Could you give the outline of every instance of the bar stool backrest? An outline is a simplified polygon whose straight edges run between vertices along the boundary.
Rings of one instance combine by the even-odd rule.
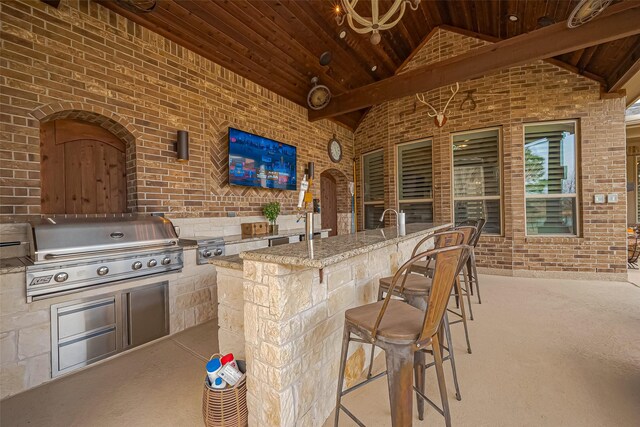
[[[450,230],[448,231],[440,232],[429,235],[419,241],[414,248],[412,253],[412,257],[416,256],[420,251],[421,247],[425,245],[429,240],[434,240],[434,249],[440,248],[462,244],[465,237],[464,232],[457,230]]]
[[[476,234],[471,242],[471,246],[476,247],[478,243],[482,233],[484,227],[486,223],[486,219],[485,218],[481,218],[477,220],[477,224],[476,226],[477,230]]]
[[[470,248],[468,245],[459,245],[442,249],[438,249],[439,253],[435,254],[437,260],[433,278],[431,291],[429,295],[428,308],[425,314],[425,320],[422,331],[418,340],[417,345],[427,344],[430,339],[437,333],[441,325],[451,294],[452,289],[455,281],[463,267],[468,255]]]
[[[372,336],[375,340],[376,333],[390,300],[398,283],[408,275],[411,274],[411,268],[414,263],[427,259],[437,258],[431,293],[434,293],[436,283],[439,283],[437,295],[429,297],[429,303],[440,304],[432,311],[437,314],[439,312],[439,318],[435,315],[430,315],[431,307],[427,311],[423,328],[420,338],[428,341],[437,331],[444,315],[444,311],[455,280],[465,262],[469,249],[469,245],[458,245],[429,250],[416,255],[402,265],[393,277],[389,288],[373,329]],[[397,292],[402,292],[404,287],[404,279]],[[441,302],[445,294],[447,295],[445,301]],[[430,335],[425,335],[433,330],[435,331]],[[437,323],[434,330],[434,322]]]
[[[477,228],[474,226],[458,226],[453,229],[455,231],[459,231],[463,232],[465,237],[464,236],[463,244],[467,245],[471,245],[471,243],[477,232]]]
[[[470,243],[471,246],[476,247],[481,236],[481,234],[486,223],[486,218],[480,218],[478,219],[472,219],[468,220],[458,223],[454,229],[464,226],[474,226],[477,230]]]

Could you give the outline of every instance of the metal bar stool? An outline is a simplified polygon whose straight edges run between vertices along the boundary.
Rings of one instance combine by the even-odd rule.
[[[431,293],[432,279],[420,274],[408,274],[403,279],[403,292],[394,291],[393,295],[401,298],[411,305],[423,311],[427,311],[427,302],[430,291]],[[433,241],[433,247],[437,249],[462,244],[465,236],[463,232],[454,230],[436,233],[428,236],[419,241],[414,248],[411,257],[415,257],[420,252],[422,247]],[[451,362],[453,377],[457,400],[461,399],[454,356],[453,347],[447,313],[445,311],[444,324],[443,323],[446,343],[443,347],[447,352],[447,356],[443,358],[443,361],[449,360]],[[384,296],[390,289],[393,277],[380,278],[378,293],[378,301],[382,300]],[[372,348],[368,373],[367,378],[371,378],[374,356],[374,348]],[[424,403],[420,400],[418,404],[420,414],[422,414],[421,407]],[[433,363],[425,366],[428,367],[433,366]]]
[[[481,304],[479,281],[476,264],[475,251],[485,225],[487,221],[483,218],[475,220],[468,220],[458,224],[460,226],[470,225],[476,227],[477,231],[469,245],[473,248],[471,252],[467,267],[467,272],[469,280],[469,291],[473,297],[474,291],[474,284],[477,289],[478,303]]]
[[[386,298],[382,301],[350,309],[345,312],[345,322],[335,412],[335,425],[338,425],[340,410],[345,411],[360,427],[365,425],[341,403],[342,396],[379,377],[378,375],[346,390],[342,390],[349,343],[353,341],[363,343],[372,343],[385,350],[392,422],[392,427],[411,427],[413,415],[412,406],[413,402],[412,395],[413,391],[435,406],[418,388],[412,386],[412,374],[416,353],[430,346],[433,351],[442,407],[437,410],[445,417],[446,425],[451,425],[442,360],[441,340],[443,336],[443,319],[451,293],[454,281],[463,266],[461,259],[465,259],[470,249],[466,244],[427,251],[421,253],[406,262],[393,277],[391,288]],[[399,285],[398,291],[402,292],[404,283],[402,279],[410,274],[410,268],[416,261],[437,256],[438,262],[434,274],[426,313],[400,300],[392,299],[394,288]]]
[[[461,319],[449,323],[449,325],[463,323],[467,345],[467,350],[470,355],[472,353],[467,323],[466,308],[462,298],[466,295],[469,306],[470,320],[473,320],[473,315],[471,305],[470,293],[468,291],[467,279],[465,274],[461,271],[463,280],[465,284],[464,288],[461,284],[458,275],[454,284],[454,294],[456,305],[460,310],[460,312],[449,309],[447,310]],[[428,260],[425,262],[416,262],[411,271],[424,275],[428,277],[432,277],[437,262],[434,260]],[[467,245],[471,240],[477,228],[470,226],[461,226],[451,229],[464,233],[463,244]],[[468,265],[466,263],[464,267]]]

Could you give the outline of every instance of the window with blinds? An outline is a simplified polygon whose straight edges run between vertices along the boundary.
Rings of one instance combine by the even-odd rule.
[[[452,135],[453,151],[454,205],[454,219],[456,223],[472,219],[486,218],[484,232],[488,234],[501,234],[501,146],[501,128],[492,128]]]
[[[577,145],[576,130],[577,126],[575,121],[561,122],[529,124],[524,127],[525,142],[524,147],[525,167],[526,226],[528,235],[578,235],[577,206]]]
[[[364,213],[364,223],[365,229],[377,228],[379,224],[379,218],[384,210],[384,159],[382,150],[378,150],[362,156],[362,173]]]
[[[406,223],[427,222],[433,222],[433,183],[432,160],[432,140],[425,140],[397,145],[397,175],[399,210],[406,212]]]

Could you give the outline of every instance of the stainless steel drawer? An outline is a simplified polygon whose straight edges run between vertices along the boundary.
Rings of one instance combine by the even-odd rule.
[[[80,367],[109,356],[117,352],[116,340],[116,328],[115,326],[101,330],[87,336],[75,339],[59,344],[58,351],[58,371],[64,371],[70,368]]]
[[[168,281],[118,291],[113,294],[51,305],[51,357],[52,377],[58,376],[120,352],[167,335],[170,329],[169,320]]]
[[[58,309],[58,338],[59,340],[80,334],[84,334],[91,331],[116,324],[116,310],[114,297],[111,297]]]

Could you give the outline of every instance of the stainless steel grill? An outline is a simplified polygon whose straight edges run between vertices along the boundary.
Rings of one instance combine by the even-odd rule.
[[[197,245],[196,258],[196,262],[198,265],[207,264],[209,259],[215,257],[225,255],[225,244],[224,237],[195,237],[187,239],[180,239],[180,244],[191,245]]]
[[[27,266],[26,285],[28,300],[44,298],[71,292],[90,286],[96,286],[137,277],[158,274],[182,269],[183,265],[182,249],[178,244],[178,237],[171,222],[165,218],[153,216],[122,216],[124,217],[79,219],[59,218],[46,218],[37,223],[33,223],[30,238],[30,258],[34,265]]]

